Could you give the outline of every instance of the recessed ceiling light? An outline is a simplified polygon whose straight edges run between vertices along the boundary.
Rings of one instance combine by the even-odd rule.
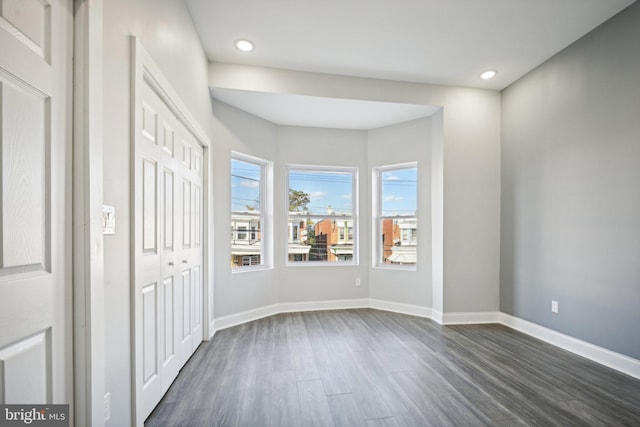
[[[493,70],[488,70],[481,73],[480,76],[481,79],[486,80],[493,78],[497,73],[497,71]]]
[[[253,50],[254,50],[254,44],[250,41],[245,39],[241,39],[236,41],[236,47],[240,50],[244,52],[249,52]]]

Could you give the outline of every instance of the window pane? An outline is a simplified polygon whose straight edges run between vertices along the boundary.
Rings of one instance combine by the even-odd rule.
[[[334,170],[290,170],[288,178],[289,186],[288,251],[288,262],[352,262],[354,258],[354,208],[353,191],[354,173],[350,171]]]
[[[382,207],[380,216],[415,215],[417,210],[417,168],[409,168],[381,172],[381,189],[382,187],[381,201]]]
[[[238,235],[237,239],[240,240],[246,240],[246,232],[247,228],[246,225],[238,225],[238,231],[237,235]]]
[[[325,218],[313,217],[309,215],[290,215],[288,222],[289,235],[288,244],[288,262],[322,261],[333,262],[353,261],[353,218],[344,216]]]
[[[261,217],[255,215],[243,214],[232,214],[231,238],[232,248],[231,261],[234,268],[239,266],[260,264],[262,246]],[[246,264],[245,257],[252,256],[256,257],[250,264]]]
[[[260,257],[256,255],[250,255],[248,256],[243,256],[242,259],[242,265],[244,266],[259,265],[260,263]]]
[[[376,244],[376,265],[399,265],[416,266],[417,260],[417,167],[384,167],[377,174],[380,191],[379,198],[375,207],[378,225],[378,235],[373,237]]]
[[[263,213],[261,207],[262,193],[263,189],[262,180],[264,165],[231,158],[231,264],[232,268],[261,265],[263,256],[262,235]]]
[[[381,262],[384,264],[416,264],[417,230],[417,217],[404,217],[402,218],[381,218],[380,229],[382,233],[381,239],[382,247],[382,258]]]
[[[307,212],[318,215],[352,215],[352,188],[353,176],[351,172],[319,171],[311,171],[291,170],[289,174],[289,207],[291,212]]]
[[[231,208],[233,212],[261,212],[260,200],[261,188],[261,166],[232,158],[231,167],[231,189],[232,197]]]

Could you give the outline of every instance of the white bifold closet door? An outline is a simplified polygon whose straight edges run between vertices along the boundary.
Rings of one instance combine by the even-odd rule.
[[[71,114],[72,2],[63,0],[1,0],[0,5],[0,403],[17,404],[71,403],[72,389],[71,260],[71,185]]]
[[[141,327],[141,334],[137,334],[138,347],[143,352],[135,356],[142,359],[143,418],[147,417],[167,390],[181,368],[193,353],[203,339],[203,201],[203,148],[167,105],[152,86],[145,80],[141,92],[142,102],[138,105],[141,122],[136,139],[135,192],[136,277],[135,290],[140,305],[136,308],[136,321]]]

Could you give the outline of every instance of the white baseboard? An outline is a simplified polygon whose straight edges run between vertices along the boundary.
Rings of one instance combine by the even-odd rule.
[[[451,313],[444,313],[443,318],[441,323],[445,325],[476,324],[500,323],[502,313],[498,312],[453,312]]]
[[[229,315],[217,318],[214,321],[216,331],[256,320],[279,313],[278,308],[278,304],[273,304]]]
[[[291,302],[279,303],[253,309],[215,319],[215,330],[219,330],[224,329],[242,324],[280,313],[311,311],[333,310],[340,309],[369,308],[369,299],[352,299],[350,300],[333,300],[323,301]]]
[[[531,336],[601,364],[636,378],[640,380],[640,360],[629,357],[581,340],[559,332],[505,313],[501,313],[501,319],[500,323]]]
[[[209,322],[208,330],[209,334],[208,338],[205,337],[205,340],[211,340],[215,334],[216,332],[216,326],[215,319],[214,319]]]
[[[635,359],[609,350],[505,313],[497,312],[465,312],[443,313],[428,307],[414,305],[381,300],[363,299],[278,303],[214,319],[214,331],[224,329],[280,313],[310,311],[362,308],[370,308],[429,318],[443,325],[499,323],[556,346],[636,378],[640,379],[640,360]]]
[[[278,306],[279,313],[293,312],[314,311],[344,309],[367,308],[369,307],[369,300],[365,298],[361,299],[337,300],[302,302],[291,302],[279,303]]]
[[[373,299],[368,299],[369,304],[368,307],[370,308],[417,316],[419,317],[432,318],[432,309],[428,307],[407,304],[388,301]]]

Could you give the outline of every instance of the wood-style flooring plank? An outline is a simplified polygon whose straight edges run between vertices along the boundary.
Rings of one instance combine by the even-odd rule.
[[[319,376],[312,349],[306,331],[301,313],[287,313],[284,317],[286,336],[289,351],[293,358],[297,379],[299,381],[318,380]]]
[[[314,380],[310,381],[297,381],[302,418],[302,426],[316,427],[330,427],[335,425],[333,419],[329,406],[327,398],[325,394],[320,380]]]
[[[364,350],[354,354],[360,365],[367,370],[368,376],[373,387],[375,387],[376,393],[383,401],[390,414],[394,416],[402,425],[416,425],[427,426],[432,425],[430,416],[425,414],[418,405],[414,403],[415,399],[412,400],[411,391],[401,387],[391,374],[385,371],[384,367],[377,357],[377,352]],[[381,416],[375,413],[365,417],[369,419],[388,418],[388,416]]]
[[[271,394],[262,398],[271,403],[271,414],[267,425],[277,427],[293,427],[302,425],[302,415],[298,390],[295,373],[293,370],[286,372],[276,372],[272,373],[271,384]]]
[[[396,418],[394,417],[390,417],[386,418],[381,418],[369,420],[367,420],[367,427],[401,427]]]
[[[315,312],[304,313],[303,317],[309,338],[309,341],[314,354],[314,358],[320,379],[327,395],[334,395],[351,393],[351,389],[344,373],[344,367],[340,359],[340,354],[348,351],[345,346],[344,342],[327,337],[321,325]]]
[[[330,410],[332,414],[333,420],[336,427],[366,427],[367,425],[365,418],[359,406],[350,392],[349,394],[333,395],[327,397]]]

